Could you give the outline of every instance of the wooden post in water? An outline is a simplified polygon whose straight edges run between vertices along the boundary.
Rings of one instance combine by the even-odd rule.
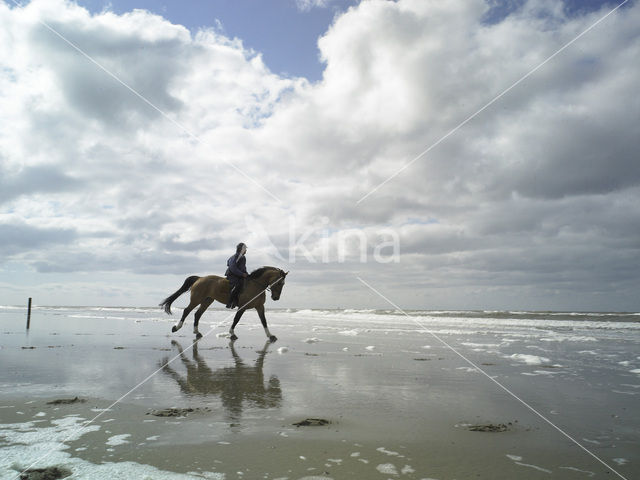
[[[26,325],[27,331],[30,327],[31,309],[32,303],[32,299],[31,296],[28,300],[28,308],[27,323],[27,327]]]

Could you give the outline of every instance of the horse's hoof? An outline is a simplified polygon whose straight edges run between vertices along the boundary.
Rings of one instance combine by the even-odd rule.
[[[172,329],[172,333],[174,333],[178,330],[176,326],[173,326]]]
[[[230,339],[230,340],[234,341],[238,339],[238,337],[234,334],[233,334],[229,337]]]
[[[203,335],[199,332],[197,332],[196,335],[196,339],[199,339],[203,337]]]
[[[277,341],[277,337],[273,335],[272,334],[269,338],[269,340],[272,344],[273,343]]]

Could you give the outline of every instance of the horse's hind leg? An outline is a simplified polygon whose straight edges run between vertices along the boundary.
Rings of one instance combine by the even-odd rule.
[[[240,308],[236,313],[231,327],[229,331],[231,341],[232,340],[237,340],[238,337],[235,335],[234,330],[239,321],[246,309]]]
[[[191,312],[198,304],[192,301],[184,310],[181,318],[178,324],[172,327],[172,332],[176,332],[177,331],[182,327],[184,322],[186,318]]]
[[[194,328],[193,333],[196,334],[196,338],[202,338],[202,334],[198,331],[198,326],[200,318],[213,301],[212,297],[206,297],[201,304],[199,309],[197,311],[194,316]]]

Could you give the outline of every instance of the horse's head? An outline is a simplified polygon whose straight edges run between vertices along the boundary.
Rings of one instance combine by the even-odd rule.
[[[274,301],[279,300],[282,290],[284,286],[286,277],[289,272],[285,272],[280,269],[276,269],[276,274],[274,279],[271,285],[271,296]]]
[[[257,281],[261,288],[271,290],[271,296],[274,301],[279,300],[285,282],[285,278],[289,272],[285,272],[277,267],[265,266],[255,270],[249,275],[249,279]]]

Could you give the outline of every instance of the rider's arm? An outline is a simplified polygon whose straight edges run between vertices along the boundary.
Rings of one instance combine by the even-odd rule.
[[[247,276],[248,274],[246,267],[246,258],[245,256],[241,256],[238,260],[236,266],[237,264],[238,269],[243,272],[243,276]]]
[[[237,276],[242,277],[246,276],[246,272],[244,272],[238,267],[237,262],[235,257],[232,257],[229,262],[229,266],[228,264],[229,269],[232,274]]]

